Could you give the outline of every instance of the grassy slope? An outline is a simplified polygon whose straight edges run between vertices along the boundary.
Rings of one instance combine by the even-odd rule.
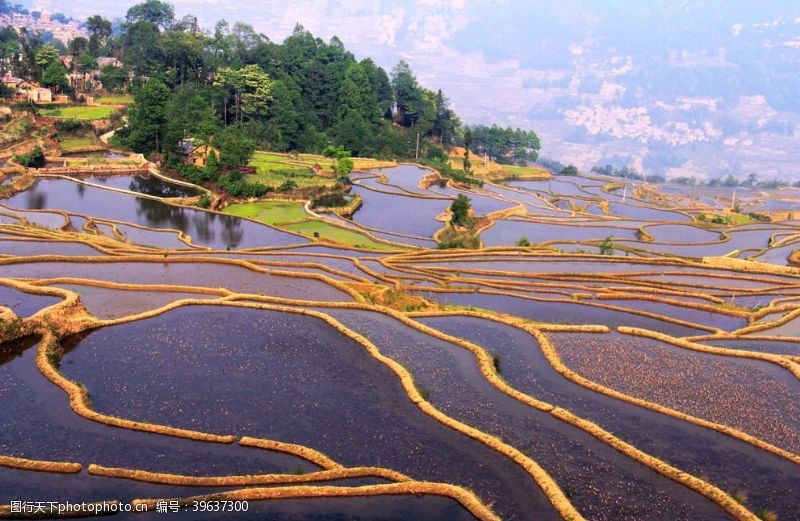
[[[89,138],[68,138],[60,141],[61,147],[65,149],[89,146],[93,145],[94,143],[93,139]]]
[[[399,248],[374,241],[359,233],[334,226],[322,221],[312,220],[308,221],[283,225],[284,228],[310,236],[314,236],[316,232],[319,238],[340,243],[368,249],[381,250],[395,250]]]
[[[332,186],[334,182],[332,178],[317,176],[312,169],[313,162],[298,164],[287,156],[258,151],[253,156],[248,165],[256,168],[258,173],[246,177],[251,181],[275,187],[279,186],[289,178],[300,187],[313,186]]]
[[[133,103],[133,98],[130,96],[105,96],[94,99],[96,103],[107,105],[129,105]]]
[[[56,109],[41,110],[41,115],[47,117],[73,118],[85,120],[100,119],[107,118],[111,113],[115,111],[115,108],[110,106],[77,106],[73,107],[67,107]]]
[[[254,203],[240,204],[231,204],[224,209],[225,213],[228,213],[239,216],[252,218],[270,224],[274,224],[299,220],[309,217],[303,210],[302,203],[291,201],[263,201]]]
[[[393,250],[398,249],[388,245],[377,242],[357,232],[343,229],[325,222],[312,219],[304,212],[302,203],[294,201],[262,201],[253,203],[239,204],[232,204],[225,208],[223,212],[253,219],[312,237],[317,233],[319,239],[325,239],[347,245],[378,250]],[[309,219],[301,222],[295,222],[303,219]]]
[[[258,173],[247,177],[250,181],[276,187],[288,179],[293,180],[299,187],[316,186],[330,186],[334,185],[332,160],[321,155],[309,154],[301,154],[294,158],[286,154],[256,151],[248,166],[256,167]],[[364,169],[391,166],[396,163],[364,158],[352,158],[356,169]],[[315,168],[320,168],[325,175],[315,175]]]

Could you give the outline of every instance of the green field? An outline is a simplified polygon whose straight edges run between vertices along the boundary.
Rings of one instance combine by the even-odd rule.
[[[322,221],[312,220],[308,221],[283,225],[280,227],[309,236],[317,237],[321,239],[325,239],[343,244],[369,249],[378,250],[395,250],[400,248],[374,241],[359,233],[338,227]]]
[[[82,147],[94,145],[93,139],[89,138],[68,138],[60,141],[60,146],[65,149]]]
[[[110,106],[75,106],[56,109],[41,110],[41,115],[45,117],[70,118],[86,120],[106,119],[111,113],[115,112],[115,108]]]
[[[733,225],[737,225],[758,223],[759,221],[745,214],[735,213],[730,213],[725,215],[721,215],[712,213],[700,213],[698,216],[699,220],[707,222],[712,222],[715,217],[723,219],[727,221],[727,224]]]
[[[95,98],[95,102],[104,105],[129,105],[133,103],[133,98],[130,96],[104,96],[104,97]]]
[[[263,201],[254,203],[238,204],[231,204],[224,209],[224,213],[250,218],[311,237],[317,232],[316,238],[325,239],[347,245],[376,250],[393,250],[397,248],[375,241],[362,234],[334,226],[326,222],[312,219],[305,213],[302,203],[294,201]],[[301,222],[294,222],[302,219],[309,219]]]
[[[255,153],[248,165],[256,168],[257,174],[247,175],[247,180],[275,187],[279,186],[289,179],[295,182],[298,187],[317,186],[333,186],[334,179],[317,176],[312,169],[313,162],[306,165],[293,163],[288,156],[259,151]]]
[[[518,175],[522,177],[529,176],[535,176],[537,175],[546,177],[547,174],[546,171],[540,168],[534,168],[522,166],[512,165],[507,165],[503,164],[499,166],[502,168],[503,173]]]
[[[284,222],[295,221],[309,217],[304,211],[302,203],[291,201],[263,201],[259,202],[242,204],[231,204],[224,209],[224,212],[243,217],[246,217],[270,224],[276,224]]]

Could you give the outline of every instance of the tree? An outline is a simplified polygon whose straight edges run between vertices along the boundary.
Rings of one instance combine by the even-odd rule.
[[[578,174],[578,170],[575,166],[570,164],[562,169],[559,173],[559,175],[577,176]]]
[[[202,34],[177,30],[171,30],[165,32],[159,40],[159,44],[165,67],[164,79],[168,84],[175,85],[183,84],[187,81],[197,81],[203,72],[203,56],[206,39]]]
[[[351,158],[351,151],[345,150],[343,146],[334,147],[333,145],[328,145],[323,151],[323,156],[331,158],[334,162],[333,169],[335,174],[342,178],[347,177],[352,171],[354,167],[354,164]]]
[[[59,55],[58,49],[52,45],[48,44],[38,49],[35,53],[35,63],[43,70],[49,66],[52,62],[58,61]]]
[[[131,24],[142,21],[150,22],[161,29],[165,29],[171,26],[174,22],[175,17],[173,7],[168,3],[157,0],[145,0],[147,1],[135,5],[129,8],[126,14],[126,23]]]
[[[287,77],[274,82],[271,92],[272,99],[264,125],[265,129],[265,138],[269,144],[270,150],[285,151],[298,148],[304,120],[300,111],[300,92],[295,82],[291,78]]]
[[[78,36],[70,41],[68,46],[68,50],[72,58],[73,67],[77,62],[79,56],[85,53],[88,47],[88,40],[82,36]]]
[[[94,56],[87,54],[83,54],[78,57],[76,68],[80,73],[87,74],[94,70],[97,64],[97,60]]]
[[[170,91],[160,80],[151,79],[134,94],[134,103],[128,112],[128,124],[126,144],[136,152],[147,153],[155,151],[161,151],[164,138],[166,118],[166,106],[170,98]]]
[[[524,165],[529,161],[535,161],[538,157],[538,152],[541,146],[538,136],[535,132],[520,129],[504,128],[495,125],[489,126],[478,125],[471,128],[475,152],[482,154],[486,154],[495,161],[508,164],[513,163]]]
[[[106,45],[112,33],[112,25],[110,21],[105,19],[99,15],[93,15],[88,18],[86,22],[86,27],[90,35],[88,43],[88,52],[94,56],[98,56],[102,47]]]
[[[214,150],[211,150],[208,155],[208,157],[206,160],[205,169],[206,173],[210,176],[214,176],[219,171],[220,165],[219,160],[217,154]]]
[[[529,240],[526,236],[522,237],[516,241],[516,246],[523,247],[530,247],[531,245],[530,241]]]
[[[190,14],[185,16],[171,27],[174,30],[196,34],[201,32],[198,22],[198,20],[196,16]]]
[[[216,23],[214,32],[208,47],[210,52],[209,63],[214,74],[222,66],[231,62],[233,53],[234,42],[234,38],[231,34],[229,25],[227,21],[223,19]]]
[[[155,76],[160,74],[163,69],[163,58],[160,43],[160,34],[156,25],[146,20],[142,20],[134,23],[128,27],[122,41],[122,45],[125,58],[125,64],[131,68],[135,74],[142,76]]]
[[[40,168],[46,165],[46,158],[42,149],[38,146],[26,154],[21,154],[14,157],[14,161],[24,167]]]
[[[449,101],[439,89],[435,97],[434,108],[435,110],[434,119],[432,124],[431,133],[433,137],[438,139],[440,143],[444,146],[452,142],[460,123],[454,112],[449,108]]]
[[[116,91],[125,85],[128,79],[127,72],[125,68],[112,65],[106,65],[101,68],[99,78],[104,89],[108,91]]]
[[[361,66],[357,63],[352,63],[347,69],[339,88],[339,106],[337,112],[337,121],[331,131],[338,142],[350,149],[362,154],[370,152],[373,148],[370,144],[371,139],[378,127],[382,122],[382,117],[376,93],[372,89],[372,84]]]
[[[347,178],[352,171],[354,167],[354,163],[352,159],[348,157],[338,158],[334,167],[334,172],[337,176],[341,178]]]
[[[0,27],[0,68],[4,71],[8,70],[20,62],[22,51],[22,47],[20,41],[20,37],[12,26]]]
[[[255,145],[254,141],[250,139],[240,124],[235,124],[226,127],[219,137],[216,143],[220,151],[219,163],[225,167],[234,168],[247,164],[255,151]]]
[[[452,217],[451,222],[458,225],[466,225],[471,207],[471,202],[469,198],[463,195],[459,194],[450,207],[450,211],[452,212]]]
[[[604,239],[599,248],[601,255],[614,255],[614,247],[611,236],[609,236]]]
[[[395,95],[395,100],[398,116],[398,122],[407,127],[413,126],[423,113],[424,109],[424,102],[422,92],[419,86],[416,78],[413,74],[410,67],[407,62],[401,60],[392,71],[392,85]]]
[[[233,100],[235,112],[234,117],[234,122],[243,120],[245,116],[252,118],[267,115],[270,102],[272,98],[271,93],[273,82],[264,70],[258,65],[253,64],[237,69],[226,67],[220,69],[213,84],[220,86],[233,95]]]
[[[383,118],[390,120],[392,119],[392,108],[394,101],[394,93],[389,78],[384,69],[376,65],[371,59],[368,58],[361,61],[360,65],[371,83],[372,91],[377,99],[377,104]]]
[[[468,128],[467,128],[464,135],[464,151],[463,168],[465,175],[470,176],[472,172],[470,157],[470,147],[472,143],[472,131]]]
[[[67,77],[66,79],[67,70],[59,60],[57,60],[50,63],[44,70],[42,76],[42,84],[48,87],[55,92],[57,92],[68,86]]]
[[[219,133],[219,118],[211,105],[202,95],[202,90],[192,85],[187,85],[180,88],[173,93],[165,108],[166,114],[166,125],[164,139],[164,149],[168,151],[174,150],[182,139],[189,137],[203,144],[211,144],[211,137]]]

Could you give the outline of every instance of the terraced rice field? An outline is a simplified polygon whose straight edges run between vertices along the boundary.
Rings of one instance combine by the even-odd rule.
[[[604,180],[578,177],[469,187],[423,180],[432,172],[409,164],[355,173],[353,191],[365,201],[350,219],[312,214],[299,201],[262,201],[229,205],[223,214],[185,205],[203,189],[151,176],[44,177],[0,200],[0,518],[15,500],[82,501],[144,505],[148,513],[115,512],[113,519],[155,519],[158,500],[188,504],[197,497],[248,501],[248,511],[226,513],[224,519],[492,520],[800,520],[800,271],[786,264],[800,233],[797,222],[741,223],[723,226],[698,221],[678,190],[666,193],[671,204],[653,204],[633,187],[609,190]],[[461,193],[473,200],[473,216],[482,218],[481,250],[437,249],[437,234],[446,224],[448,206]],[[190,519],[219,519],[212,514],[183,511],[173,515]],[[258,161],[280,163],[286,158],[264,156]],[[299,164],[319,160],[300,155]],[[514,245],[524,235],[530,246]]]
[[[111,114],[117,110],[114,106],[73,106],[61,108],[41,110],[41,116],[68,119],[72,118],[82,120],[92,120],[108,118]]]

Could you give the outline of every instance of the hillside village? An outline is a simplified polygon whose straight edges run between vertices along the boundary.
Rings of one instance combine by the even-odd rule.
[[[52,18],[50,13],[46,12],[37,13],[37,15],[30,14],[16,13],[0,13],[0,27],[12,27],[18,31],[23,29],[29,32],[39,32],[51,35],[53,39],[57,40],[66,45],[72,40],[79,37],[88,38],[88,33],[77,20],[64,21],[63,15],[56,18]]]

